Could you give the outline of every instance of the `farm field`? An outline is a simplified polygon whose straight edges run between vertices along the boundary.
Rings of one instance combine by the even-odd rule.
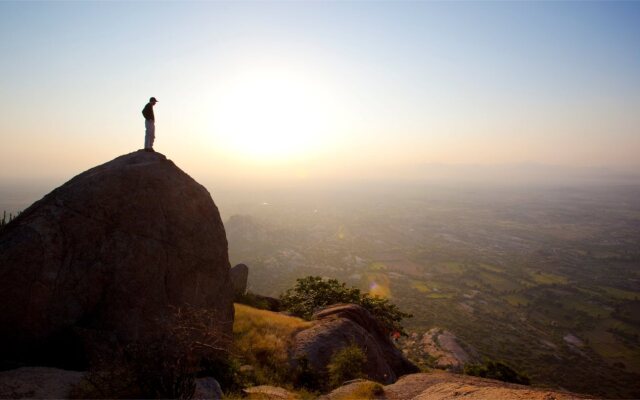
[[[409,331],[421,334],[436,327],[450,331],[465,345],[487,358],[503,361],[531,378],[533,385],[551,386],[600,396],[624,398],[640,397],[640,207],[640,189],[633,187],[607,188],[503,189],[497,193],[487,189],[464,190],[420,187],[355,196],[337,193],[319,195],[306,200],[267,199],[269,206],[248,206],[241,215],[233,215],[226,223],[232,263],[246,263],[250,268],[249,287],[254,292],[275,296],[294,283],[296,278],[311,275],[337,278],[376,295],[388,297],[414,317],[404,322]]]

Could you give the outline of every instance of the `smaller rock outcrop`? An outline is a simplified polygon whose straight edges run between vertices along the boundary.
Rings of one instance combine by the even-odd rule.
[[[219,384],[215,378],[211,377],[205,377],[196,379],[195,384],[195,390],[192,398],[198,400],[202,399],[211,400],[221,400],[224,396],[222,390]]]
[[[231,282],[233,287],[234,293],[236,297],[244,295],[246,292],[249,270],[246,264],[238,264],[232,268],[231,267],[230,274]]]
[[[428,365],[439,369],[444,369],[456,372],[462,372],[466,364],[470,364],[477,363],[482,361],[476,350],[471,346],[461,341],[453,332],[437,327],[429,330],[420,336],[416,333],[412,333],[408,339],[402,341],[401,347],[403,351],[409,358],[417,360],[431,360]]]
[[[294,362],[299,359],[306,358],[314,369],[324,372],[336,352],[353,344],[357,345],[364,351],[367,360],[363,372],[371,379],[385,383],[395,382],[399,376],[419,371],[417,367],[407,360],[391,341],[380,324],[370,312],[360,306],[352,304],[341,304],[328,307],[316,313],[313,317],[316,321],[314,325],[296,334],[294,338],[293,353]]]
[[[511,400],[560,400],[581,399],[589,397],[573,393],[549,390],[507,383],[499,381],[445,372],[432,372],[430,373],[420,373],[404,376],[395,383],[377,389],[382,392],[366,398],[383,398],[389,400],[447,400],[457,398],[461,398],[473,400],[496,399]],[[372,382],[359,380],[348,383],[321,397],[320,400],[336,400],[348,398],[364,398],[363,394],[371,394]]]

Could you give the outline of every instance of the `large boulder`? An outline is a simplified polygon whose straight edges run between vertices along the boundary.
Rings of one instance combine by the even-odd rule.
[[[233,321],[233,291],[230,279],[226,235],[218,210],[207,190],[160,153],[138,151],[120,157],[80,174],[32,205],[0,232],[0,361],[14,360],[18,363],[82,364],[85,342],[76,340],[73,332],[99,332],[113,342],[131,342],[143,340],[156,332],[177,308],[188,306],[207,310],[214,316],[219,337],[230,337]]]
[[[327,366],[336,352],[353,344],[358,345],[365,353],[367,360],[363,371],[369,378],[379,382],[388,383],[395,382],[399,376],[410,373],[417,372],[418,368],[405,358],[392,342],[381,325],[370,312],[358,305],[352,304],[341,304],[328,307],[315,313],[313,317],[316,321],[311,327],[297,333],[294,338],[293,351],[293,361],[306,358],[312,367],[318,371],[326,372]]]
[[[231,279],[235,295],[240,297],[246,293],[247,283],[249,271],[248,267],[244,264],[238,264],[230,270]]]

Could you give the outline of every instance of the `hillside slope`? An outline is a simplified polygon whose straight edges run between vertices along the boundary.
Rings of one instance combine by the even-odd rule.
[[[439,400],[463,397],[467,399],[508,399],[561,400],[587,398],[582,395],[554,390],[512,384],[493,380],[435,370],[430,372],[405,375],[392,384],[384,386],[367,380],[355,380],[319,397],[328,400],[360,399],[417,400]],[[257,309],[241,304],[235,304],[234,339],[236,350],[249,365],[258,379],[253,384],[273,384],[285,387],[290,390],[292,398],[297,398],[294,388],[293,375],[287,373],[287,357],[296,333],[313,326],[314,322],[307,321],[279,313]],[[304,392],[306,398],[310,393]]]

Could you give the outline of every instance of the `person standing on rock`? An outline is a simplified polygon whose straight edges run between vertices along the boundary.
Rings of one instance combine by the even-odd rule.
[[[142,111],[142,113],[145,119],[145,125],[146,131],[145,136],[144,151],[153,151],[153,145],[155,137],[155,119],[153,110],[153,106],[158,102],[155,97],[151,97],[149,101],[146,105]]]

